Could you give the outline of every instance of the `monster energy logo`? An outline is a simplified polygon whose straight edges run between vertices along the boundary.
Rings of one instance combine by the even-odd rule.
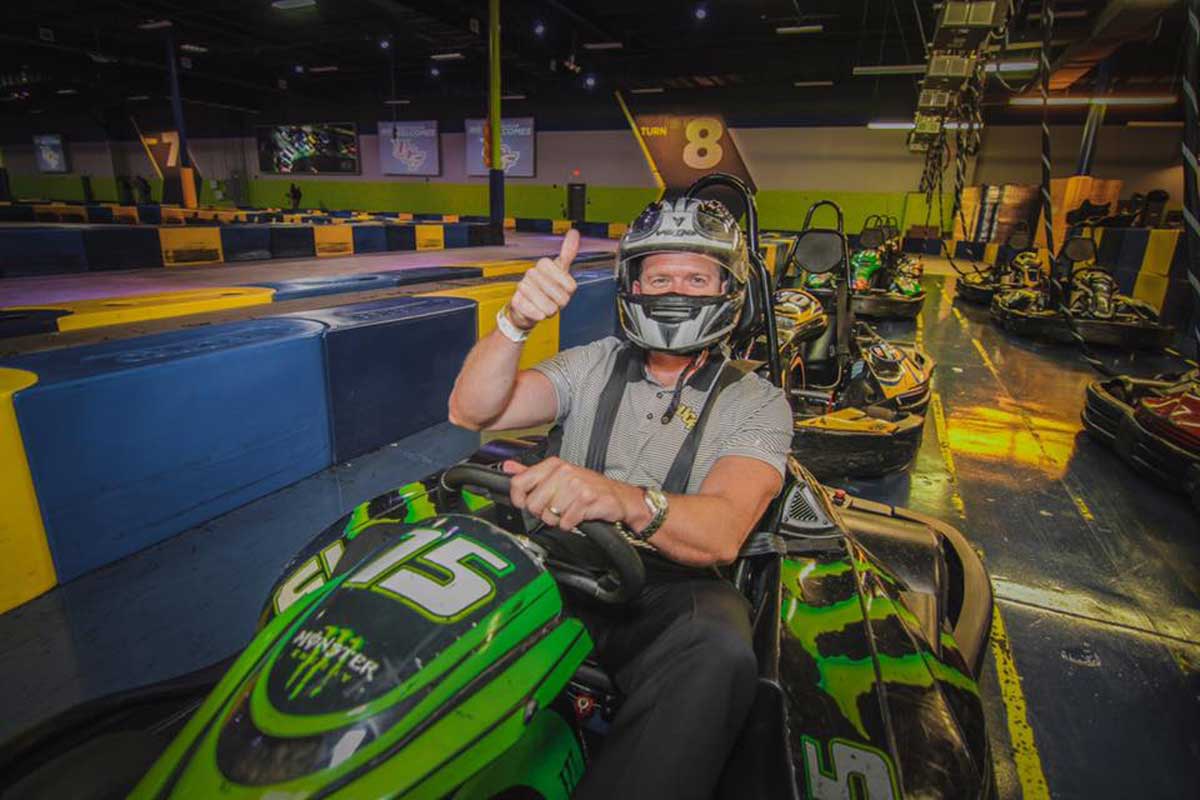
[[[284,686],[290,691],[289,699],[293,700],[303,694],[310,698],[317,697],[331,681],[346,683],[356,676],[372,681],[379,664],[363,655],[362,650],[365,640],[350,627],[325,626],[323,630],[301,630],[291,641],[291,656],[299,662]]]

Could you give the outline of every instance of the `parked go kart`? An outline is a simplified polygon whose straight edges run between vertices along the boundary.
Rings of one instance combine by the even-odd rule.
[[[966,274],[956,282],[956,295],[968,302],[981,305],[989,305],[995,292],[1023,288],[1036,288],[1041,282],[1040,264],[1036,249],[1031,249],[1032,239],[1027,222],[1017,222],[1008,237],[1005,246],[997,255],[997,262],[994,266]]]
[[[1095,382],[1088,386],[1082,419],[1090,435],[1113,448],[1133,468],[1165,486],[1188,494],[1200,509],[1200,373],[1194,370],[1181,376],[1167,379],[1145,379],[1123,376]]]
[[[508,502],[508,478],[494,468],[502,459],[534,456],[530,440],[497,440],[467,462],[363,504],[320,534],[293,560],[267,599],[256,636],[232,664],[79,708],[11,743],[0,754],[0,781],[10,796],[109,797],[159,798],[236,797],[568,798],[621,702],[620,688],[588,656],[593,645],[570,605],[580,595],[617,605],[638,592],[644,576],[638,551],[610,524],[590,522],[575,531],[599,552],[604,567],[593,569],[552,559],[538,543],[541,530]],[[752,608],[759,672],[754,707],[723,773],[721,797],[994,797],[994,782],[977,680],[990,628],[991,590],[979,558],[956,528],[915,513],[828,492],[793,459],[783,490],[726,576],[746,595]],[[758,323],[772,331],[773,318],[762,260],[753,258]],[[742,187],[729,176],[709,176],[707,182]]]
[[[1147,303],[1117,292],[1116,282],[1110,271],[1094,263],[1096,248],[1093,239],[1072,235],[1066,239],[1055,261],[1054,273],[1051,277],[1042,276],[1037,285],[997,292],[991,301],[992,318],[1004,329],[1021,336],[1068,343],[1075,341],[1076,332],[1087,344],[1103,345],[1133,350],[1161,348],[1170,344],[1175,330],[1160,323],[1156,310]]]
[[[838,476],[873,477],[906,467],[914,459],[921,441],[934,360],[914,345],[888,342],[867,325],[856,321],[848,290],[849,260],[840,207],[828,200],[810,207],[794,250],[795,278],[787,270],[780,276],[781,286],[818,276],[841,275],[828,283],[834,290],[822,299],[836,322],[819,335],[780,344],[783,375],[796,418],[793,452],[820,479]],[[814,213],[823,206],[835,212],[837,223],[834,229],[811,228]]]

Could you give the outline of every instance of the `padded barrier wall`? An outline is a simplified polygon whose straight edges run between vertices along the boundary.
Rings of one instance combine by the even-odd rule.
[[[48,351],[6,360],[3,366],[37,375],[37,384],[16,392],[13,403],[58,580],[65,581],[153,544],[323,469],[332,461],[321,343],[322,325],[304,320],[275,318],[175,331],[129,340]]]
[[[618,326],[616,308],[616,282],[612,269],[597,268],[586,270],[580,270],[573,273],[577,287],[569,305],[560,313],[559,336],[559,351],[617,335]]]
[[[339,459],[351,458],[446,419],[446,404],[455,375],[473,343],[493,330],[496,311],[510,298],[515,281],[454,288],[417,297],[399,297],[342,307],[53,350],[5,360],[0,370],[0,494],[9,512],[0,524],[0,612],[21,604],[52,586],[130,554],[317,472]],[[579,290],[565,313],[536,329],[521,364],[526,368],[564,348],[613,334],[616,328],[611,267],[577,270]],[[421,268],[386,274],[389,280],[420,281],[480,274],[479,268]],[[308,297],[339,288],[303,279],[260,290]]]
[[[447,419],[447,402],[455,378],[476,338],[476,303],[460,298],[426,296],[390,298],[294,315],[324,323],[325,362],[335,461],[349,460]]]

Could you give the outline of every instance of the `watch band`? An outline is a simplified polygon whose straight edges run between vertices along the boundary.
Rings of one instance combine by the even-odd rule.
[[[669,504],[666,494],[656,487],[644,487],[643,499],[647,507],[654,515],[646,527],[634,534],[635,538],[644,542],[654,535],[662,526],[667,516],[669,509]]]
[[[497,327],[504,336],[515,343],[521,343],[528,339],[530,332],[519,328],[512,322],[508,315],[509,305],[505,304],[497,313],[496,318]]]

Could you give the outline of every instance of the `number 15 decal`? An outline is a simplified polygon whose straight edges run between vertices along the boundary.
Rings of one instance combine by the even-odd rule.
[[[378,591],[392,597],[433,621],[445,623],[460,619],[491,599],[495,593],[494,578],[502,577],[512,571],[513,564],[482,544],[464,536],[445,538],[445,532],[434,529],[417,529],[409,532],[409,537],[378,557],[347,581],[348,586]]]

